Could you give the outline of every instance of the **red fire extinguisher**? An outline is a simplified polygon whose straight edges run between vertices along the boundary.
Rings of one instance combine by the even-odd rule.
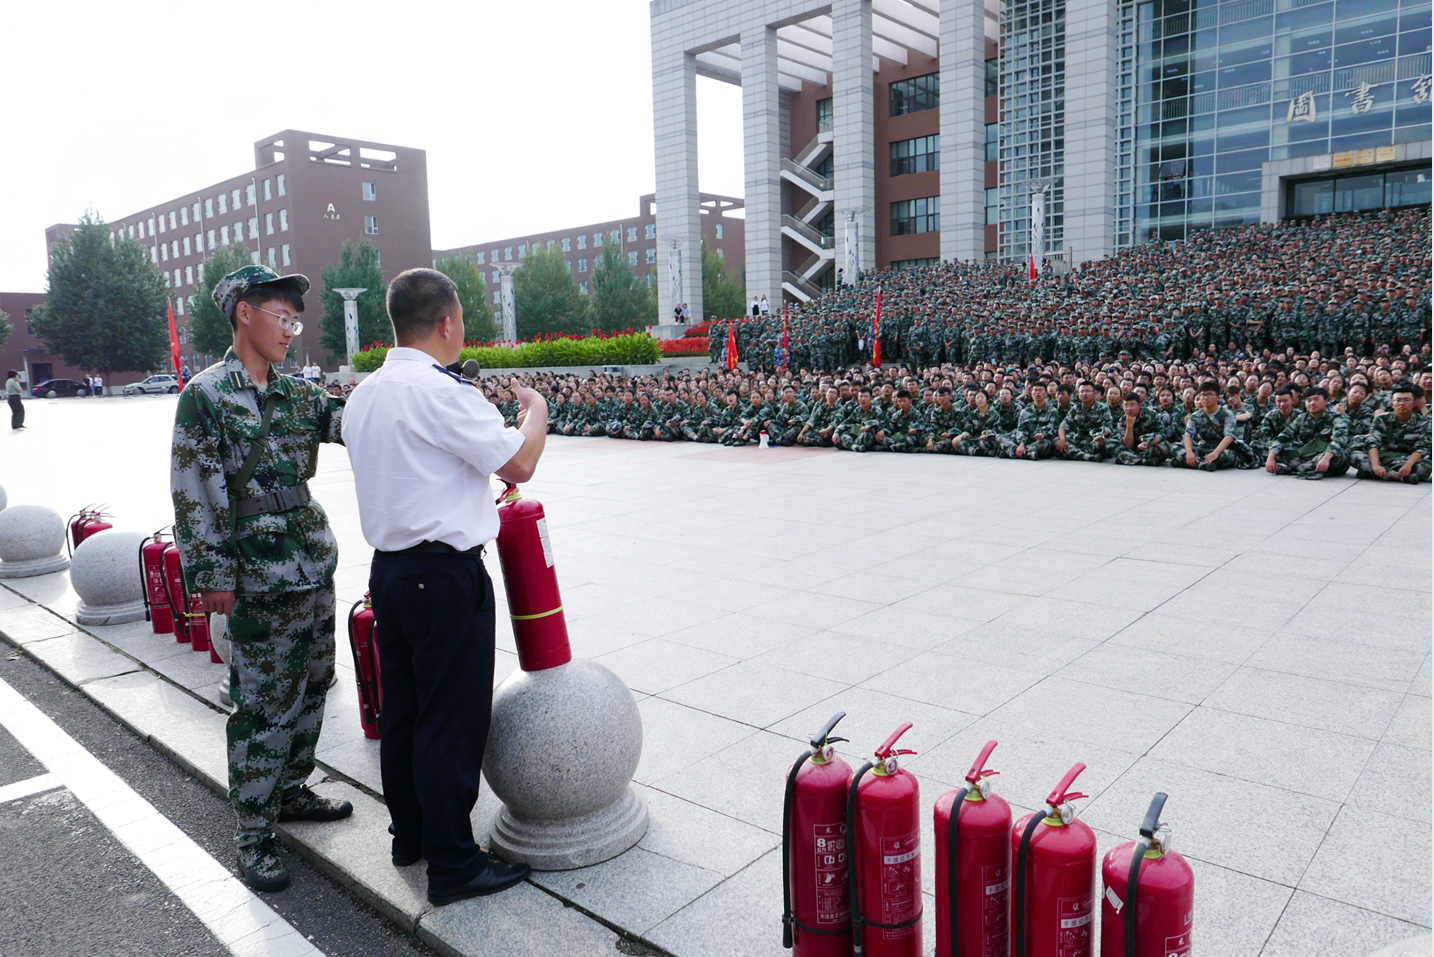
[[[194,651],[209,652],[212,660],[218,659],[210,645],[208,623],[200,595],[190,595],[185,587],[179,550],[173,542],[168,542],[162,555],[166,594],[172,613],[174,631],[177,642],[190,643]]]
[[[998,773],[984,767],[998,741],[987,741],[965,777],[967,785],[944,794],[935,804],[936,896],[937,957],[1005,957],[1009,953],[1011,853],[1009,835],[1013,818],[1009,804],[991,791],[989,778]]]
[[[799,957],[845,957],[852,953],[848,899],[847,827],[844,813],[852,769],[834,751],[833,744],[847,739],[832,736],[833,727],[846,715],[839,711],[810,740],[810,748],[797,759],[787,777],[783,818],[783,946]]]
[[[146,616],[152,623],[154,634],[168,634],[174,631],[172,613],[166,581],[166,575],[163,556],[172,543],[166,541],[161,530],[144,539],[139,550],[139,558],[144,588],[143,594]]]
[[[1140,841],[1123,843],[1108,852],[1103,861],[1104,897],[1102,904],[1101,957],[1186,957],[1191,951],[1194,887],[1194,872],[1184,858],[1170,849],[1169,828],[1158,821],[1168,795],[1156,793],[1140,828]]]
[[[908,722],[901,725],[854,775],[848,794],[847,813],[850,908],[854,954],[859,957],[868,952],[874,957],[921,957],[922,947],[919,838],[920,834],[919,785],[913,774],[899,767],[897,756],[916,752],[895,747],[895,743],[912,725]]]
[[[366,592],[364,598],[352,606],[348,622],[349,637],[354,660],[360,710],[360,719],[365,737],[369,739],[380,739],[379,720],[382,709],[382,690],[379,661],[379,652],[374,614],[370,594]]]
[[[1017,957],[1093,957],[1093,935],[1096,839],[1091,827],[1076,819],[1071,802],[1088,796],[1069,791],[1075,779],[1087,766],[1076,762],[1046,799],[1047,811],[1023,816],[1009,832],[1015,856],[1014,927]]]
[[[520,667],[524,671],[544,670],[567,663],[572,657],[568,634],[554,567],[554,561],[544,509],[537,500],[523,499],[514,483],[505,482],[506,489],[497,501],[500,520],[497,548],[503,575]]]
[[[67,544],[69,554],[73,555],[73,550],[94,533],[113,528],[112,523],[104,522],[105,514],[102,510],[103,506],[87,506],[71,517],[68,523],[69,537]]]

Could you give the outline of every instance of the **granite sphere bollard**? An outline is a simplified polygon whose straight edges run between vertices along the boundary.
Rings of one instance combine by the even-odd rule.
[[[547,871],[585,867],[614,857],[637,843],[648,830],[647,804],[632,790],[631,779],[641,757],[642,719],[631,692],[613,672],[593,662],[572,658],[544,510],[538,502],[521,499],[512,488],[499,510],[501,524],[497,544],[520,666],[495,692],[483,774],[503,805],[490,827],[490,846],[497,856]]]
[[[38,505],[17,505],[0,512],[0,580],[38,576],[65,570],[69,565],[69,557],[64,554],[65,524],[60,515],[51,509]]]
[[[107,531],[90,537],[78,545],[71,560],[70,575],[72,586],[80,599],[77,609],[77,620],[79,624],[108,625],[144,620],[145,615],[144,592],[139,562],[139,551],[145,537],[141,532]]]
[[[0,511],[2,511],[6,508],[8,500],[7,495],[3,486],[0,486]]]

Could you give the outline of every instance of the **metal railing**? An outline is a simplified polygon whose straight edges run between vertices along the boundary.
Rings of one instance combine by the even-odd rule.
[[[827,192],[833,189],[832,179],[820,175],[808,167],[802,165],[790,159],[782,158],[781,163],[781,169],[789,172],[805,183],[822,192]]]
[[[815,284],[788,270],[784,270],[782,274],[784,284],[789,285],[811,299],[817,298],[823,294],[821,288]]]
[[[834,248],[834,237],[826,235],[820,231],[788,214],[782,214],[782,225],[803,237],[814,245],[823,250]]]

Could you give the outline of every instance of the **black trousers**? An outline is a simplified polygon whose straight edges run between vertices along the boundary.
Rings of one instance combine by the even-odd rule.
[[[455,891],[490,866],[474,839],[469,818],[478,796],[491,711],[494,664],[495,605],[491,581],[478,554],[374,553],[369,586],[378,632],[382,683],[381,768],[383,787],[396,842],[420,848],[428,864],[428,891],[439,894]]]
[[[25,414],[24,404],[18,395],[9,395],[8,400],[11,411],[12,430],[21,428],[24,424]]]

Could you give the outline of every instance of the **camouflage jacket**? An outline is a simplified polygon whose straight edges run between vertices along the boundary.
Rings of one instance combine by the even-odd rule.
[[[963,415],[954,405],[948,410],[943,410],[938,404],[930,408],[926,414],[926,432],[933,438],[953,437],[960,434]]]
[[[1032,404],[1021,415],[1015,433],[1015,439],[1020,444],[1028,444],[1036,440],[1035,436],[1039,434],[1046,441],[1055,441],[1060,423],[1059,413],[1054,403],[1048,401],[1043,408],[1038,409]]]
[[[1252,442],[1258,448],[1265,450],[1276,441],[1284,430],[1294,419],[1298,413],[1293,411],[1289,416],[1283,416],[1277,408],[1272,407],[1261,420],[1260,424],[1255,431]]]
[[[1200,409],[1192,413],[1186,423],[1184,435],[1191,439],[1193,448],[1198,452],[1207,454],[1215,449],[1224,438],[1237,439],[1237,422],[1235,412],[1225,407],[1220,407],[1212,414]]]
[[[1349,434],[1351,440],[1358,448],[1364,437],[1369,435],[1372,431],[1376,411],[1376,407],[1368,401],[1364,401],[1356,408],[1352,410],[1348,408],[1348,403],[1344,403],[1343,414],[1349,419]]]
[[[914,433],[914,437],[924,442],[927,437],[926,424],[924,418],[914,406],[903,413],[899,408],[894,407],[886,415],[883,427],[888,434],[907,434]]]
[[[1136,418],[1133,431],[1134,437],[1132,448],[1141,444],[1149,444],[1164,437],[1159,417],[1147,408],[1142,407]],[[1123,446],[1127,424],[1127,418],[1123,411],[1121,416],[1113,422],[1112,438]]]
[[[1392,411],[1375,418],[1368,439],[1368,448],[1378,448],[1382,455],[1386,453],[1403,456],[1418,452],[1426,461],[1431,455],[1431,417],[1414,412],[1407,422],[1400,423]]]
[[[973,407],[963,416],[960,424],[961,434],[973,437],[979,437],[985,434],[997,435],[1003,431],[999,414],[996,409],[988,407],[987,411],[983,414]]]
[[[270,370],[270,387],[259,390],[231,348],[222,361],[198,373],[181,393],[176,411],[172,448],[171,492],[175,514],[175,536],[182,557],[187,586],[196,591],[233,591],[243,594],[277,593],[315,589],[330,580],[337,564],[337,547],[323,508],[314,500],[284,512],[236,517],[227,483],[236,477],[261,430],[262,407],[271,389],[279,392],[264,452],[249,482],[237,497],[248,498],[299,486],[315,475],[320,442],[341,443],[342,401],[310,382]]]
[[[1098,436],[1110,437],[1112,429],[1108,406],[1104,402],[1096,401],[1088,411],[1080,402],[1072,402],[1061,426],[1069,436],[1074,436],[1094,438]]]
[[[1291,422],[1280,434],[1270,448],[1271,452],[1277,454],[1286,449],[1298,450],[1309,442],[1318,440],[1327,444],[1327,451],[1335,453],[1348,451],[1349,439],[1349,424],[1346,416],[1327,409],[1321,417],[1316,419],[1307,412],[1302,411],[1295,414]]]
[[[828,406],[826,402],[822,402],[813,407],[806,421],[806,426],[810,431],[818,432],[836,425],[842,417],[842,408],[840,404]]]

